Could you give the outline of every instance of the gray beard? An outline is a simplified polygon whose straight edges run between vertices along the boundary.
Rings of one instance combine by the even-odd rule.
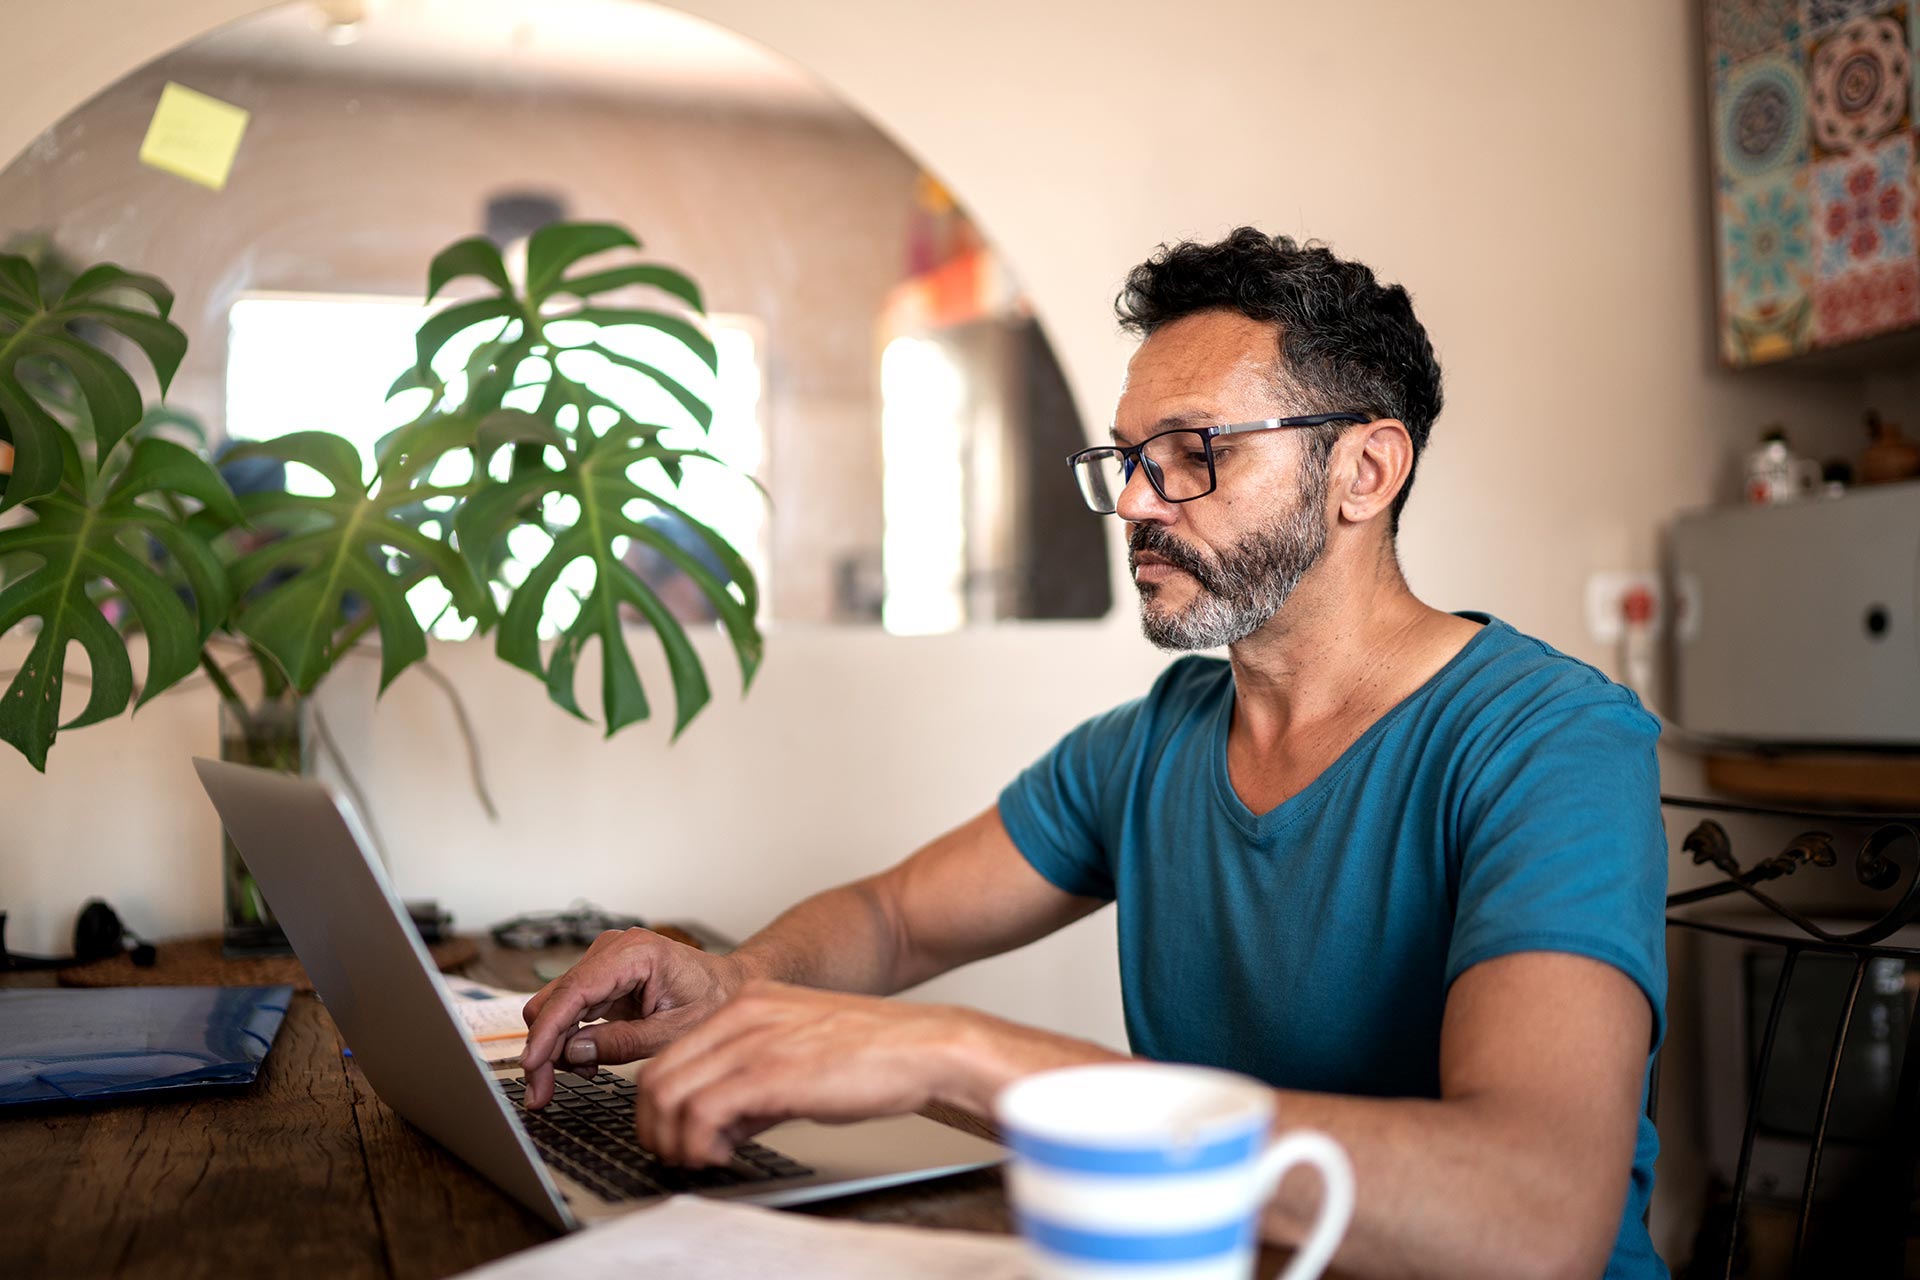
[[[1139,584],[1142,629],[1147,639],[1158,648],[1173,651],[1203,650],[1234,644],[1253,634],[1279,613],[1295,589],[1324,552],[1327,534],[1323,514],[1326,485],[1325,469],[1318,476],[1303,474],[1294,509],[1268,528],[1250,535],[1211,562],[1155,525],[1139,525],[1130,536],[1130,553],[1151,551],[1196,578],[1199,595],[1179,612],[1159,612],[1152,607],[1160,584]]]

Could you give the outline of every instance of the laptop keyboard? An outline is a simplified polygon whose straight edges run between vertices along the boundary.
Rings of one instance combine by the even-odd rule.
[[[756,1183],[809,1175],[813,1170],[762,1144],[750,1142],[736,1148],[729,1166],[697,1169],[667,1164],[638,1142],[634,1129],[634,1082],[602,1071],[588,1085],[567,1074],[556,1073],[554,1098],[538,1112],[525,1107],[525,1085],[523,1077],[502,1078],[498,1084],[516,1109],[531,1140],[546,1161],[609,1202]]]

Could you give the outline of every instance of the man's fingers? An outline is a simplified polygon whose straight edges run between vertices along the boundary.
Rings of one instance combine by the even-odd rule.
[[[663,1052],[659,1067],[670,1072],[681,1064],[713,1053],[729,1041],[763,1026],[801,1016],[801,1012],[783,990],[770,993],[749,991],[735,997],[682,1036],[668,1049]]]
[[[676,1053],[662,1057],[650,1066],[642,1082],[646,1106],[655,1117],[670,1116],[690,1096],[701,1088],[734,1071],[762,1060],[777,1046],[785,1031],[779,1026],[755,1024],[743,1028],[724,1043],[689,1057]]]
[[[553,1090],[553,1069],[551,1064],[546,1062],[532,1062],[523,1056],[522,1065],[526,1086],[526,1105],[532,1109],[538,1109],[550,1101]]]
[[[650,1057],[672,1043],[697,1013],[691,1009],[679,1009],[638,1021],[624,1020],[596,1022],[562,1031],[551,1054],[539,1060],[523,1053],[522,1064],[527,1082],[527,1105],[537,1109],[551,1099],[554,1069],[569,1070],[590,1078],[600,1066],[630,1062]],[[596,1019],[607,1006],[597,1005],[585,1010],[583,1018]]]
[[[613,1007],[654,982],[656,964],[645,944],[622,947],[617,942],[626,935],[605,933],[594,945],[602,954],[585,958],[553,983],[522,1011],[532,1011],[527,1048],[530,1054],[549,1060],[562,1033],[589,1017],[588,1009]]]
[[[626,935],[620,931],[607,931],[599,934],[589,946],[585,954],[564,974],[549,981],[531,996],[522,1008],[523,1021],[531,1026],[555,990],[598,952],[604,951]]]
[[[549,1062],[555,1060],[561,1037],[580,1023],[589,1008],[607,1001],[615,994],[616,981],[609,975],[584,973],[574,970],[563,976],[558,987],[539,1010],[529,1028],[523,1062]]]
[[[619,1021],[599,1023],[583,1027],[567,1038],[560,1059],[570,1065],[592,1066],[631,1062],[651,1056],[673,1041],[675,1025],[665,1014],[641,1021]]]
[[[743,1064],[751,1064],[780,1041],[790,1020],[800,1014],[792,996],[782,989],[744,992],[673,1042],[642,1074],[635,1119],[643,1141],[664,1155],[667,1149],[679,1151],[680,1106],[692,1091]]]
[[[698,1157],[699,1148],[688,1143],[686,1136],[691,1126],[688,1108],[719,1081],[764,1064],[784,1035],[783,1026],[758,1024],[747,1027],[718,1047],[691,1057],[676,1056],[677,1061],[660,1058],[641,1075],[636,1103],[636,1125],[641,1129],[642,1141],[670,1159],[684,1160]],[[729,1116],[715,1122],[722,1123],[733,1118]]]
[[[746,1115],[738,1118],[721,1133],[718,1139],[721,1163],[730,1160],[733,1151],[765,1131],[793,1117],[776,1115],[768,1116]]]
[[[781,1074],[758,1065],[745,1067],[699,1090],[683,1109],[674,1151],[659,1153],[679,1163],[694,1165],[726,1164],[739,1141],[797,1113],[790,1105],[782,1106],[780,1094],[791,1089],[792,1081],[781,1084]]]
[[[580,1039],[584,1029],[576,1027],[562,1032],[551,1054],[537,1059],[523,1049],[521,1063],[527,1087],[525,1102],[530,1109],[539,1109],[552,1099],[555,1069],[568,1070],[589,1079],[596,1073],[601,1062],[628,1060],[617,1058],[603,1058],[596,1043],[591,1039]]]
[[[578,964],[531,996],[521,1011],[529,1028],[522,1056],[529,1107],[544,1106],[552,1097],[552,1070],[584,1067],[590,1072],[603,1063],[625,1062],[657,1053],[679,1033],[696,1024],[712,1002],[699,1000],[704,975],[697,967],[676,977],[672,964],[661,978],[662,949],[675,946],[654,935],[637,930],[605,932],[596,938]],[[605,1017],[614,1021],[586,1036],[580,1027]],[[665,1015],[655,1012],[664,1001],[669,1007]]]
[[[557,999],[547,1005],[530,1028],[522,1054],[522,1065],[527,1071],[531,1086],[537,1069],[551,1065],[555,1061],[563,1036],[578,1026],[579,1008],[567,1009],[565,1001]],[[530,1090],[529,1103],[535,1103],[536,1099]]]
[[[617,945],[632,936],[647,931],[641,930],[631,930],[612,929],[600,931],[588,945],[586,957],[591,957],[594,953]]]
[[[523,1006],[522,1013],[523,1021],[530,1026],[546,1003],[561,979],[557,978],[548,982],[535,992]]]

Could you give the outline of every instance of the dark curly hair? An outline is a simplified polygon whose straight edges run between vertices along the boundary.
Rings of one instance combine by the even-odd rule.
[[[1442,406],[1441,371],[1424,328],[1415,316],[1408,292],[1399,284],[1381,285],[1368,266],[1339,258],[1326,246],[1240,227],[1218,243],[1167,243],[1131,272],[1114,305],[1123,329],[1143,338],[1183,316],[1223,308],[1277,326],[1281,376],[1304,412],[1358,411],[1403,422],[1412,440],[1416,467]],[[1336,426],[1312,433],[1318,462],[1323,464],[1340,429]],[[1390,512],[1390,530],[1395,532],[1414,479],[1411,471]]]

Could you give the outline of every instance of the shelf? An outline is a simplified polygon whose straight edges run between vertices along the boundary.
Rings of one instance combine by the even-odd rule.
[[[1802,753],[1770,755],[1709,755],[1705,761],[1706,782],[1713,791],[1754,800],[1811,804],[1826,807],[1854,806],[1895,811],[1920,812],[1920,753]]]

